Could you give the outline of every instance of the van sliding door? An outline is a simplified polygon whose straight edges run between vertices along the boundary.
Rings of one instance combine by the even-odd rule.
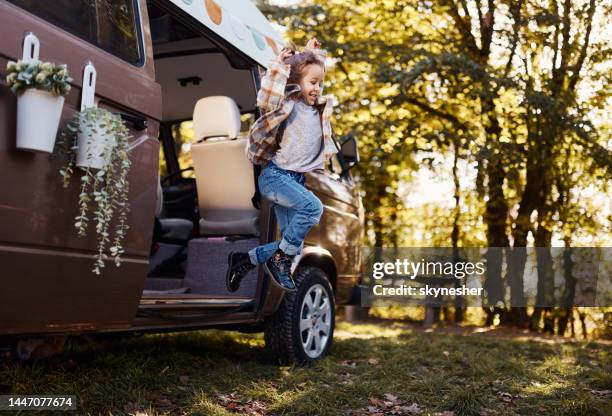
[[[148,29],[146,2],[142,0],[56,0],[52,1],[0,0],[0,150],[0,297],[0,334],[39,333],[125,328],[130,327],[134,319],[146,276],[153,227],[159,147],[156,137],[161,113],[161,90],[155,82]],[[66,163],[64,156],[26,152],[15,148],[16,98],[4,84],[6,62],[21,58],[23,37],[26,32],[33,32],[40,41],[40,60],[67,64],[74,86],[65,101],[60,129],[79,108],[83,67],[90,60],[97,70],[96,100],[99,106],[123,114],[132,132],[130,157],[132,164],[128,179],[131,210],[128,216],[129,228],[124,243],[123,265],[116,267],[110,259],[99,277],[92,272],[97,245],[95,230],[91,220],[87,237],[78,237],[74,227],[79,191],[78,170],[68,190],[63,188],[58,169]]]

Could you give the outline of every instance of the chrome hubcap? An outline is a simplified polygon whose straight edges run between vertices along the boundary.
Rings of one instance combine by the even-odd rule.
[[[307,292],[302,302],[300,312],[300,331],[302,344],[305,352],[311,358],[317,358],[322,354],[330,338],[332,314],[330,300],[324,288],[321,284],[315,284]]]

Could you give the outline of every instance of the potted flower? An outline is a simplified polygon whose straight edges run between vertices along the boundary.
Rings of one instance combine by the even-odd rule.
[[[104,259],[111,257],[118,267],[121,262],[121,254],[124,253],[122,243],[128,229],[127,216],[129,209],[128,191],[129,185],[127,177],[131,164],[129,157],[129,130],[119,115],[114,114],[103,108],[87,107],[76,114],[60,135],[60,142],[68,153],[68,164],[59,170],[63,180],[64,187],[68,186],[77,166],[81,167],[80,172],[80,189],[78,201],[79,211],[74,223],[78,236],[85,236],[90,222],[94,222],[98,242],[96,259],[94,263],[93,272],[99,274],[105,265]]]
[[[57,65],[49,62],[29,61],[8,61],[6,81],[10,89],[18,95],[17,101],[17,148],[26,150],[51,153],[53,151],[65,96],[70,90],[71,79],[68,74],[66,65]]]

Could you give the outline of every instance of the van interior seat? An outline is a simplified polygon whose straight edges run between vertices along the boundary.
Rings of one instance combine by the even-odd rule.
[[[259,212],[253,205],[251,200],[255,192],[254,167],[245,154],[246,138],[239,136],[241,123],[239,108],[232,98],[224,96],[210,96],[198,100],[195,106],[193,117],[194,138],[196,142],[191,148],[197,188],[200,217],[200,234],[206,236],[249,235],[259,235]]]
[[[190,220],[182,218],[162,218],[163,210],[163,193],[160,181],[158,179],[157,184],[156,209],[155,216],[160,222],[162,234],[160,237],[165,240],[175,241],[187,241],[192,234],[193,224]]]

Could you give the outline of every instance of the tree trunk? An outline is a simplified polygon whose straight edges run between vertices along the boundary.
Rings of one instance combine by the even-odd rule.
[[[459,139],[456,135],[454,138],[454,149],[453,166],[452,170],[454,187],[454,201],[455,199],[453,226],[451,236],[453,251],[453,262],[459,262],[459,252],[460,218],[460,183],[458,173],[458,161],[460,156],[459,145]],[[463,297],[457,295],[454,300],[454,322],[462,322],[464,319],[464,311],[465,313]],[[456,288],[460,287],[462,282],[455,278],[455,286]],[[445,320],[449,320],[446,316]]]
[[[484,286],[487,294],[487,306],[485,310],[487,314],[486,325],[493,324],[494,316],[499,314],[501,322],[505,320],[503,307],[504,301],[504,287],[502,279],[502,272],[503,253],[500,248],[509,246],[507,230],[508,205],[504,195],[503,188],[505,177],[505,172],[501,158],[501,152],[498,148],[498,140],[502,131],[494,111],[494,104],[492,98],[483,98],[482,103],[482,112],[486,119],[485,128],[487,136],[487,145],[491,154],[486,164],[488,199],[486,203],[485,221],[487,225],[487,241],[489,249],[486,255],[487,272]]]
[[[535,238],[537,269],[538,283],[537,281],[536,310],[540,311],[537,320],[532,320],[530,327],[536,331],[542,313],[544,318],[544,332],[554,334],[554,318],[553,314],[554,298],[554,276],[553,261],[550,247],[552,236],[552,230],[550,225],[552,220],[552,208],[546,201],[542,206],[538,207],[538,226]],[[544,179],[544,194],[549,194],[549,186],[548,179]]]

